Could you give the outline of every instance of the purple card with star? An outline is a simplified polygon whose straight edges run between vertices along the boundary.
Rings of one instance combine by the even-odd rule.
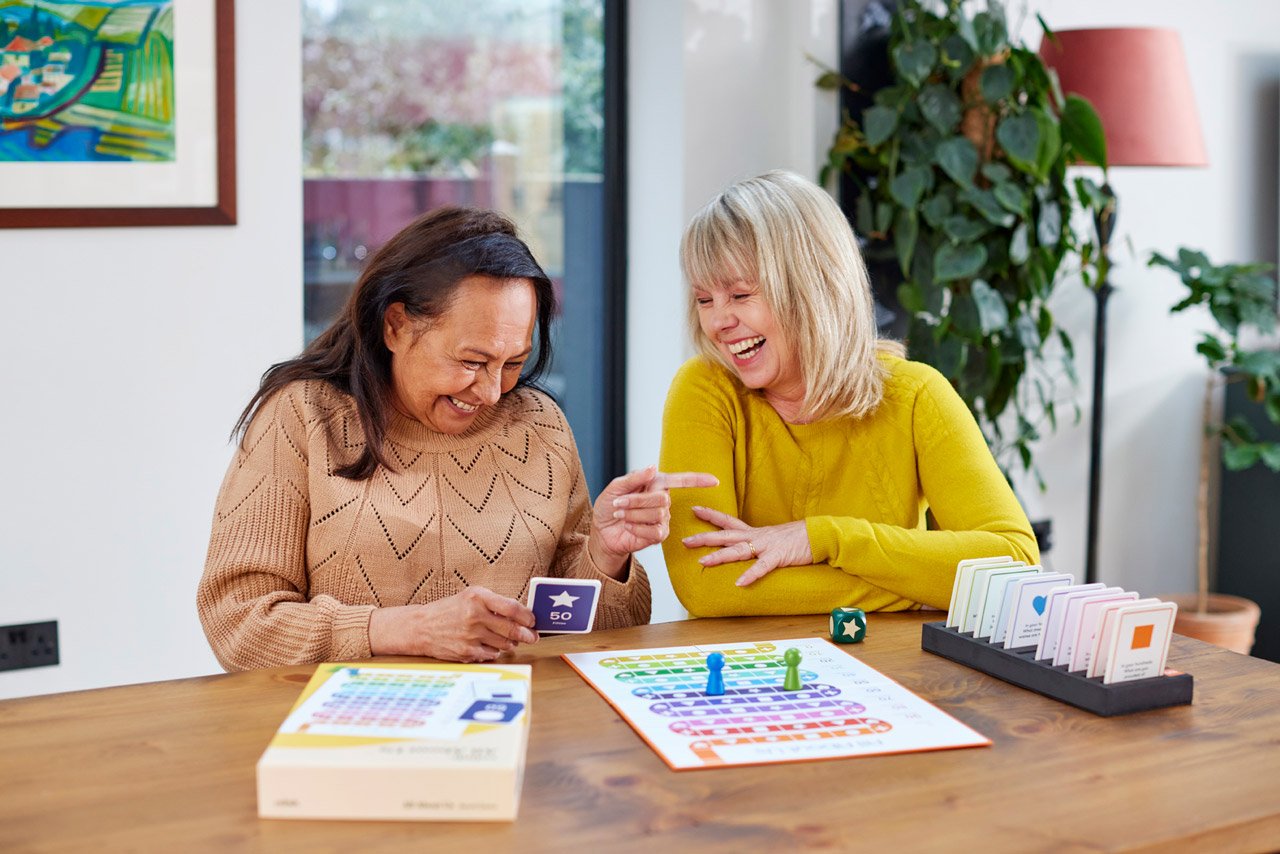
[[[592,630],[601,584],[600,580],[535,577],[530,582],[528,606],[533,612],[536,620],[535,629],[540,633],[587,633]]]

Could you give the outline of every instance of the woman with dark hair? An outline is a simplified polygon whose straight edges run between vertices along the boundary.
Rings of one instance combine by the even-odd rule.
[[[592,508],[573,437],[561,409],[533,384],[551,359],[552,285],[508,220],[497,212],[451,207],[423,215],[390,240],[369,261],[341,317],[297,357],[270,368],[235,426],[241,443],[218,496],[208,557],[196,600],[202,624],[217,658],[229,670],[390,654],[419,655],[454,661],[484,661],[537,639],[532,612],[522,604],[531,578],[543,575],[601,580],[597,625],[606,628],[646,623],[650,613],[649,579],[630,553],[663,540],[669,528],[669,487],[715,483],[709,475],[659,473],[651,466],[611,481]]]

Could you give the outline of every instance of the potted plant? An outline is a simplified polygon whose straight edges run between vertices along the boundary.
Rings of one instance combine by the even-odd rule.
[[[1260,463],[1280,473],[1280,443],[1261,441],[1249,423],[1239,416],[1224,422],[1215,421],[1213,403],[1225,383],[1245,383],[1250,400],[1262,407],[1271,422],[1280,424],[1280,350],[1246,347],[1241,339],[1251,331],[1267,335],[1276,329],[1277,289],[1268,264],[1212,264],[1203,252],[1181,248],[1175,260],[1153,252],[1148,266],[1162,266],[1178,274],[1189,293],[1170,310],[1174,314],[1196,306],[1206,306],[1218,329],[1204,334],[1195,349],[1206,359],[1211,371],[1204,398],[1204,431],[1201,446],[1198,500],[1197,594],[1165,597],[1180,604],[1174,631],[1247,654],[1251,648],[1260,614],[1259,606],[1246,598],[1209,593],[1208,560],[1209,476],[1214,444],[1220,444],[1223,464],[1228,470],[1241,471]]]
[[[1064,379],[1074,392],[1073,344],[1048,307],[1048,299],[1066,271],[1081,271],[1089,285],[1099,258],[1094,234],[1078,235],[1070,228],[1073,210],[1097,211],[1108,199],[1090,179],[1068,177],[1067,165],[1082,162],[1106,167],[1105,140],[1097,114],[1083,98],[1065,96],[1035,52],[1011,39],[1002,8],[995,2],[973,15],[957,0],[942,5],[903,0],[889,11],[887,81],[858,116],[847,111],[829,152],[822,182],[841,174],[852,182],[855,198],[846,200],[870,264],[890,260],[901,278],[896,299],[910,316],[906,337],[911,357],[931,364],[948,377],[974,413],[1007,476],[1020,466],[1044,489],[1031,449],[1046,428],[1055,429]],[[817,85],[860,91],[857,84],[828,69]]]

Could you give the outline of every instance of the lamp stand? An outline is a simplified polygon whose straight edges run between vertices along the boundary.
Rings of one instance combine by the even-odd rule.
[[[1098,577],[1097,554],[1099,523],[1104,385],[1106,350],[1106,314],[1108,300],[1114,289],[1109,280],[1110,261],[1109,242],[1114,229],[1118,201],[1108,182],[1100,188],[1107,201],[1094,213],[1094,223],[1099,243],[1098,279],[1092,289],[1095,297],[1095,317],[1093,343],[1094,354],[1090,443],[1085,570],[1085,583],[1094,583]]]

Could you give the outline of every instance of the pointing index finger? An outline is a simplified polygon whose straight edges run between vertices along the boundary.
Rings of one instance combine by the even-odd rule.
[[[696,472],[690,472],[670,473],[658,472],[651,484],[651,488],[656,489],[711,487],[719,485],[718,479],[711,474]]]

